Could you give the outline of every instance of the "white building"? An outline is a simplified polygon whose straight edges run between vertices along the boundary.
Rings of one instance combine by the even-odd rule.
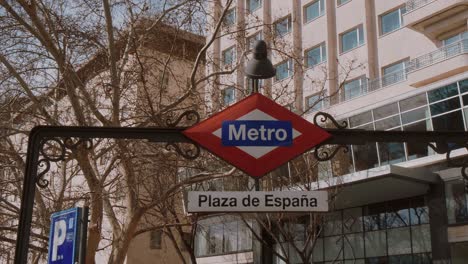
[[[348,127],[369,130],[433,131],[455,130],[466,131],[468,127],[468,0],[397,0],[393,1],[373,0],[237,0],[227,9],[222,32],[215,41],[208,55],[208,72],[236,68],[233,74],[217,78],[211,85],[214,112],[240,99],[249,93],[249,83],[244,73],[246,59],[242,54],[248,51],[252,40],[263,38],[270,47],[271,60],[277,71],[276,77],[262,82],[262,92],[311,121],[318,110],[332,114],[338,120],[348,120]],[[466,263],[468,259],[468,203],[460,168],[448,168],[445,155],[436,154],[430,147],[409,143],[378,143],[365,146],[352,146],[348,156],[349,166],[333,172],[330,163],[321,165],[328,167],[329,173],[318,173],[317,184],[318,188],[329,187],[331,182],[340,183],[342,190],[336,204],[337,210],[329,214],[321,236],[317,240],[313,255],[314,263]],[[268,259],[265,251],[255,249],[254,243],[238,242],[252,236],[238,220],[208,218],[200,222],[203,235],[196,237],[198,263],[257,263],[259,258]],[[215,1],[212,6],[214,19],[219,19],[227,1]],[[466,155],[466,149],[458,149],[451,152],[453,157]],[[396,216],[400,221],[390,223],[386,220]],[[359,220],[356,224],[346,225],[349,219]],[[273,263],[283,263],[273,256]],[[283,170],[286,177],[292,172]]]

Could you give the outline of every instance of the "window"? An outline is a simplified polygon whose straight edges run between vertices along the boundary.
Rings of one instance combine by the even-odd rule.
[[[306,63],[307,67],[311,67],[316,65],[322,62],[326,61],[327,56],[325,43],[323,43],[307,51],[305,55],[306,59]]]
[[[338,5],[341,5],[350,1],[351,0],[337,0]]]
[[[325,5],[324,0],[317,0],[304,7],[304,22],[308,22],[324,14],[325,9]]]
[[[247,3],[246,5],[248,9],[249,12],[253,12],[262,6],[262,0],[247,0],[246,3]]]
[[[464,223],[468,222],[468,205],[467,201],[468,197],[467,193],[465,189],[465,184],[463,180],[459,179],[460,180],[455,180],[447,182],[445,186],[447,197],[447,211],[449,224],[460,223]]]
[[[405,12],[405,7],[401,7],[398,9],[385,14],[381,15],[380,20],[380,24],[381,28],[380,29],[381,35],[383,35],[393,31],[402,27],[403,23],[402,16]]]
[[[397,263],[412,263],[425,264],[432,263],[431,256],[431,241],[430,230],[428,222],[418,220],[427,218],[427,208],[422,197],[393,201],[331,212],[324,215],[324,225],[321,233],[314,246],[312,256],[314,263],[354,263],[358,264]],[[306,229],[307,223],[302,224],[286,223],[283,229],[288,236],[284,239],[280,239],[281,245],[277,242],[274,247],[281,253],[283,248],[292,263],[303,263],[300,259],[295,257],[291,248],[293,243],[300,248],[304,248],[304,233]],[[273,263],[285,263],[275,256]],[[295,236],[296,232],[303,236]],[[288,224],[292,227],[286,230]]]
[[[315,94],[306,98],[306,106],[309,112],[312,112],[322,110],[320,109],[324,108],[324,101],[323,97],[319,94]]]
[[[401,61],[385,67],[382,70],[383,77],[382,78],[382,86],[385,86],[393,84],[401,81],[406,79],[406,71],[409,60],[407,59],[408,60]]]
[[[253,48],[256,41],[261,40],[263,39],[262,32],[263,31],[259,31],[254,34],[248,37],[247,40],[248,50],[254,49]]]
[[[150,249],[161,249],[162,239],[162,230],[154,230],[150,232]]]
[[[442,40],[443,41],[443,45],[449,45],[456,42],[461,40],[464,39],[468,39],[468,31],[466,31],[455,35]]]
[[[277,21],[274,25],[275,33],[276,36],[283,36],[287,34],[291,31],[291,20],[290,16],[287,17]]]
[[[232,65],[236,60],[235,51],[235,47],[231,47],[223,51],[222,57],[224,66],[225,65]]]
[[[351,99],[360,95],[366,90],[367,79],[364,76],[357,79],[346,82],[343,87],[343,98],[345,101]]]
[[[293,70],[293,64],[292,59],[288,59],[288,60],[282,62],[277,65],[276,66],[276,76],[275,78],[278,82],[278,80],[282,80],[292,76]]]
[[[223,101],[224,105],[229,105],[235,102],[235,91],[234,87],[228,87],[223,90],[222,89],[222,93]]]
[[[195,236],[195,253],[197,257],[225,254],[250,250],[252,249],[252,233],[246,224],[251,225],[251,223],[246,223],[241,220],[237,220],[231,217],[212,217],[200,221]]]
[[[349,31],[344,33],[340,36],[340,40],[341,50],[343,52],[345,52],[359,46],[364,44],[364,37],[363,26],[361,25]]]
[[[225,15],[224,20],[223,22],[224,26],[228,27],[234,25],[236,22],[236,12],[235,8],[232,8],[228,10]]]

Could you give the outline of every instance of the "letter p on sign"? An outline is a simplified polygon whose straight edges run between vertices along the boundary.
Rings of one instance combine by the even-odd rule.
[[[64,220],[60,220],[56,222],[55,221],[54,230],[53,242],[52,255],[51,257],[53,262],[57,260],[58,247],[64,243],[66,238],[67,228],[66,221]]]

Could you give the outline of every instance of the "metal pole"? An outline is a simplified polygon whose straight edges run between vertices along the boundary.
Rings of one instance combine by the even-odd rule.
[[[260,92],[259,91],[259,79],[252,79],[252,94]]]
[[[86,259],[87,241],[87,235],[89,216],[89,207],[85,205],[82,209],[81,222],[80,236],[81,238],[79,248],[79,256],[78,263],[81,264],[85,264]]]
[[[259,79],[251,79],[252,81],[252,94],[260,92],[259,91]],[[255,191],[260,191],[260,182],[259,178],[255,178]]]
[[[83,127],[73,126],[69,127],[57,126],[39,126],[32,129],[29,136],[25,171],[24,175],[22,196],[15,254],[15,264],[26,264],[28,260],[28,253],[30,238],[30,233],[32,217],[38,172],[37,168],[38,166],[39,153],[42,140],[48,138],[65,138],[69,137],[84,138],[110,138],[133,139],[147,139],[153,142],[163,142],[167,143],[182,142],[193,142],[184,136],[181,132],[187,128],[180,127],[174,128],[139,128],[107,127]]]

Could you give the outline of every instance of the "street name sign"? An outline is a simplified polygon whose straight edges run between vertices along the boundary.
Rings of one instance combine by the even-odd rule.
[[[73,264],[78,263],[78,251],[80,244],[80,232],[82,208],[73,208],[55,213],[51,214],[51,221],[49,243],[48,260],[48,264]]]
[[[332,135],[259,93],[255,93],[205,120],[187,129],[183,132],[186,136],[193,140],[206,149],[253,177],[260,177],[273,170],[290,160],[329,138]]]
[[[206,212],[324,212],[328,211],[328,195],[327,191],[273,191],[269,192],[265,191],[251,192],[204,192],[193,191],[188,193],[188,199],[187,210],[189,213]]]

